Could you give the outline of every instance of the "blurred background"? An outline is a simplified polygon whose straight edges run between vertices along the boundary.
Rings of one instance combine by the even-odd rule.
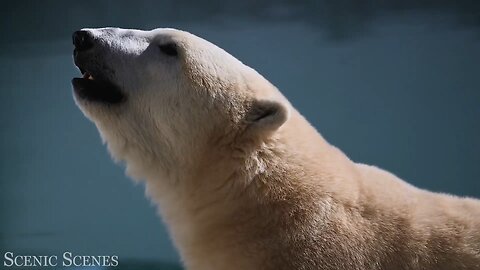
[[[155,209],[145,197],[143,187],[128,180],[122,167],[112,162],[93,124],[85,118],[73,102],[70,79],[80,74],[72,63],[71,33],[79,28],[110,26],[145,29],[173,27],[190,31],[218,45],[257,70],[277,86],[331,143],[337,146],[355,161],[379,166],[422,188],[465,196],[480,197],[480,1],[434,0],[430,1],[410,0],[371,1],[351,0],[327,1],[261,0],[121,1],[2,1],[0,16],[0,255],[8,251],[24,255],[60,255],[66,251],[81,255],[118,255],[120,264],[117,269],[181,269],[179,258]]]

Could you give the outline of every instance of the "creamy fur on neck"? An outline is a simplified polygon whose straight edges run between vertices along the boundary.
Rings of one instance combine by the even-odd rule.
[[[272,139],[262,144],[256,149],[244,149],[231,155],[206,157],[194,168],[177,168],[170,170],[176,180],[162,178],[169,177],[153,168],[146,182],[148,196],[156,202],[188,269],[449,269],[453,265],[459,269],[469,269],[480,262],[480,256],[477,252],[480,246],[480,204],[475,200],[435,194],[420,190],[377,168],[353,163],[341,152],[327,143],[295,110],[292,117]]]

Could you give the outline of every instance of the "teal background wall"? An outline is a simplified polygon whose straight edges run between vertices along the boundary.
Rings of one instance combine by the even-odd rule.
[[[144,196],[143,185],[136,185],[125,177],[122,166],[113,164],[92,123],[85,119],[72,100],[70,79],[80,74],[72,63],[71,33],[79,28],[111,26],[147,29],[159,27],[174,27],[190,31],[215,43],[257,70],[277,86],[329,141],[340,148],[355,161],[379,166],[422,188],[465,196],[480,197],[480,4],[476,1],[359,1],[353,0],[331,1],[238,1],[234,0],[212,1],[59,1],[2,1],[0,13],[0,254],[10,251],[20,254],[41,255],[60,254],[66,251],[86,255],[119,255],[120,269],[179,269],[179,259],[153,206]]]

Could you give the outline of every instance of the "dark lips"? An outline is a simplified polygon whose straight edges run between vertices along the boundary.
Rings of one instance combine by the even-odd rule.
[[[93,80],[86,78],[73,78],[72,83],[74,90],[79,98],[91,101],[112,104],[120,103],[125,100],[125,96],[120,90],[117,86],[110,82],[105,80],[101,80],[97,79]]]

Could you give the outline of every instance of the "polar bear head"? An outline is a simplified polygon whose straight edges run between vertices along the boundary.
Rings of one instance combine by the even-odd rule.
[[[114,28],[84,29],[73,33],[74,61],[84,77],[72,79],[75,101],[85,115],[95,123],[114,158],[126,162],[128,171],[136,178],[148,178],[153,167],[166,173],[173,170],[184,170],[198,166],[207,157],[223,152],[216,157],[223,160],[245,145],[254,145],[274,136],[276,131],[287,121],[290,109],[289,103],[274,86],[255,71],[212,43],[186,32],[173,29],[157,29],[150,31],[131,30]]]

